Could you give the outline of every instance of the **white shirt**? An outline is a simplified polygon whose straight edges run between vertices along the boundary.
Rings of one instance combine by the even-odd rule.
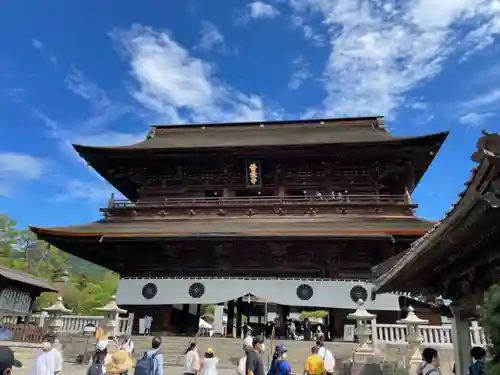
[[[199,368],[200,360],[197,352],[193,350],[187,352],[185,356],[184,373],[195,373],[197,372]]]
[[[62,371],[62,362],[63,364],[62,356],[59,350],[54,348],[47,352],[40,350],[35,358],[33,367],[31,373],[34,375],[53,375],[58,372]]]
[[[204,358],[203,360],[203,364],[202,375],[217,375],[217,370],[216,366],[219,361],[216,357],[212,357],[214,358]]]
[[[239,360],[237,370],[237,375],[245,375],[246,368],[246,364],[247,356],[244,356]]]
[[[318,355],[322,358],[324,363],[324,367],[327,372],[332,373],[334,372],[335,364],[335,359],[333,355],[330,350],[326,349],[324,346],[319,349]]]
[[[132,340],[127,340],[121,344],[121,348],[126,351],[127,351],[131,356],[134,350],[134,344]]]

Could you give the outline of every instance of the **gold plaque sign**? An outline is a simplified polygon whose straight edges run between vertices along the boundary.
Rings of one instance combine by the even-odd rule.
[[[247,186],[254,187],[260,187],[261,185],[261,171],[260,164],[256,162],[250,162],[246,164],[246,178]]]

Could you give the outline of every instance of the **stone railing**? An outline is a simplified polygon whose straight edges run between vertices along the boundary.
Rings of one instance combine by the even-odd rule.
[[[422,346],[428,346],[446,348],[453,348],[452,333],[452,329],[451,325],[424,325],[419,327],[422,340]],[[372,321],[372,332],[374,332],[373,338],[376,343],[401,344],[406,344],[407,326],[403,324],[380,324]],[[471,325],[470,332],[471,342],[472,346],[486,346],[486,337],[483,328],[479,326],[477,322],[472,322]]]
[[[83,333],[85,327],[91,324],[98,328],[104,319],[104,316],[86,316],[64,315],[62,317],[63,324],[61,332],[70,333]],[[129,317],[118,317],[118,327],[117,331],[122,335],[130,335],[132,331],[133,317],[131,313]],[[47,320],[47,315],[43,314],[32,314],[32,320],[36,325],[43,326],[46,318]]]

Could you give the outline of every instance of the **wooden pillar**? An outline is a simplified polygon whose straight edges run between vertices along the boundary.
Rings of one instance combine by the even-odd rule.
[[[234,337],[234,332],[233,334],[234,326],[234,314],[235,304],[234,300],[230,300],[227,304],[228,308],[227,316],[228,316],[227,322],[227,326],[226,337]]]
[[[185,334],[187,334],[189,329],[189,304],[183,304],[182,315],[183,316],[182,321],[182,327],[181,332]]]
[[[236,338],[241,338],[242,334],[242,297],[238,298],[236,305],[237,307],[236,328]]]
[[[470,325],[468,319],[463,318],[460,305],[453,304],[449,306],[453,316],[452,323],[452,336],[455,364],[455,373],[458,375],[465,375],[468,371],[468,367],[471,362],[471,358],[470,354],[471,346]]]

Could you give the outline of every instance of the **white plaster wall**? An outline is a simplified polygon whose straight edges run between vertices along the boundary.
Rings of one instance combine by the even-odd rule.
[[[146,278],[130,279],[126,278],[119,281],[117,296],[117,303],[123,305],[157,305],[188,304],[214,304],[236,299],[249,293],[266,301],[284,305],[350,309],[354,310],[358,307],[351,297],[351,289],[356,286],[362,287],[370,294],[373,284],[356,281],[326,280],[274,279],[249,279],[227,278],[222,279],[172,278],[158,278],[150,279]],[[370,310],[399,311],[398,296],[393,294],[383,294],[378,296],[375,301],[367,300],[363,308]],[[307,300],[300,299],[297,295],[297,288],[303,284],[307,284],[314,290],[311,298]],[[141,292],[147,283],[156,284],[157,292],[151,299],[146,299]],[[203,283],[204,293],[198,298],[193,298],[189,293],[189,289],[195,283]]]

